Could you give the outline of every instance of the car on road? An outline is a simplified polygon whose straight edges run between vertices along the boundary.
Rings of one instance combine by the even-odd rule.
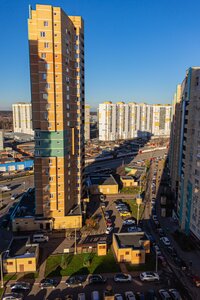
[[[107,227],[106,232],[105,232],[107,235],[111,233],[113,231],[113,227]]]
[[[163,289],[160,289],[158,292],[162,300],[172,300],[171,296],[170,295],[167,290]]]
[[[18,293],[11,293],[9,294],[4,294],[4,295],[2,299],[3,300],[22,300],[23,299],[23,295]]]
[[[104,216],[106,220],[110,218],[109,213],[106,211],[104,214]]]
[[[161,237],[160,240],[165,246],[170,246],[171,244],[168,238],[164,236],[165,237]]]
[[[170,295],[173,300],[181,300],[182,298],[180,294],[177,289],[170,289],[168,290]]]
[[[126,300],[136,300],[136,298],[133,292],[131,291],[127,291],[126,290],[125,295]]]
[[[0,186],[0,190],[3,192],[11,191],[11,188],[7,186]]]
[[[67,287],[71,287],[82,286],[85,281],[85,278],[83,276],[77,275],[73,275],[75,276],[70,276],[66,281],[66,283]]]
[[[158,245],[154,245],[153,248],[154,250],[158,256],[162,254],[160,249]]]
[[[137,222],[133,219],[127,219],[123,221],[123,225],[127,225],[127,226],[131,225],[135,225],[136,223]]]
[[[57,280],[49,278],[47,278],[43,279],[40,283],[40,287],[41,289],[48,288],[56,288],[56,287],[58,284]]]
[[[143,281],[159,281],[160,278],[158,273],[154,272],[144,272],[140,274],[140,280]]]
[[[116,274],[114,277],[114,281],[117,282],[131,282],[132,280],[132,278],[130,274],[120,273]]]
[[[100,202],[100,207],[102,208],[106,208],[106,203],[104,202]]]
[[[131,213],[128,211],[121,211],[120,214],[120,216],[124,217],[131,216]]]
[[[15,200],[20,196],[18,195],[20,194],[16,193],[12,195],[11,196],[11,200]]]
[[[115,294],[114,297],[115,300],[123,300],[123,296],[120,294]]]
[[[89,284],[94,284],[98,283],[97,284],[101,283],[105,283],[107,280],[106,278],[99,274],[92,274],[94,275],[90,275],[89,279],[88,277]]]
[[[30,283],[26,282],[17,282],[13,284],[11,284],[11,291],[16,293],[25,292],[30,290]]]
[[[158,215],[152,215],[153,222],[154,221],[158,221],[157,216]]]

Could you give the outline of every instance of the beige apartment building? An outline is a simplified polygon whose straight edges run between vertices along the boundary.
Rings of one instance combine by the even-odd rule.
[[[176,186],[176,181],[178,177],[177,210],[180,227],[187,234],[191,234],[198,240],[200,240],[200,67],[192,67],[187,70],[185,78],[181,85],[181,94],[178,100],[180,101],[180,108],[176,110],[173,119],[178,121],[178,126],[175,127],[175,131],[172,136],[172,144],[176,139],[179,146],[170,149],[170,157],[171,174],[177,171],[177,175],[175,179],[172,175],[172,186]],[[174,163],[178,160],[178,164]]]
[[[89,105],[85,105],[85,140],[87,140],[85,141],[90,140],[90,107]]]
[[[101,104],[99,104],[99,139],[103,141],[113,141],[121,139],[129,139],[137,137],[147,137],[152,135],[159,136],[170,136],[171,112],[172,108],[171,105],[164,105],[158,104],[152,105],[144,103],[127,103],[121,102],[113,103],[108,101]]]
[[[34,167],[35,167],[36,217],[53,220],[53,229],[65,229],[71,227],[81,227],[81,202],[83,190],[84,146],[84,28],[84,24],[81,16],[69,16],[59,7],[55,7],[48,5],[37,5],[35,10],[30,9],[30,15],[28,21],[29,44],[30,56],[31,86],[33,127],[35,134],[35,158]]]
[[[18,103],[12,104],[13,120],[13,129],[14,133],[21,133],[33,135],[34,133],[32,123],[32,108],[31,103],[20,102]]]

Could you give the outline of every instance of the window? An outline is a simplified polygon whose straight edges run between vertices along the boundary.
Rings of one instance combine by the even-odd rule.
[[[45,64],[45,68],[48,69],[50,69],[50,64]]]
[[[50,83],[47,83],[46,85],[46,89],[50,89]]]
[[[51,192],[50,197],[50,198],[54,198],[54,196]]]
[[[44,43],[44,48],[49,48],[49,43],[47,42]]]
[[[32,261],[28,261],[28,264],[32,264]]]
[[[46,73],[43,73],[42,75],[42,79],[45,80],[46,80],[47,76]]]
[[[52,161],[53,160],[49,159],[49,164],[52,165]]]
[[[47,100],[48,99],[48,95],[47,94],[43,94],[43,99]]]
[[[13,262],[7,262],[7,265],[13,265]]]
[[[53,181],[53,177],[49,177],[49,181],[52,182]]]
[[[141,253],[136,253],[136,257],[141,257]]]
[[[46,36],[45,32],[40,32],[40,37],[45,37]]]
[[[125,255],[129,255],[130,254],[128,250],[127,252],[126,250]]]
[[[44,59],[46,58],[46,53],[41,53],[41,58]]]
[[[48,21],[44,21],[44,26],[47,27],[48,25]]]

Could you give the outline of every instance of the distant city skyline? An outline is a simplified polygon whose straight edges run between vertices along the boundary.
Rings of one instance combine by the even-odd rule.
[[[1,84],[0,105],[1,110],[11,110],[11,104],[22,101],[30,102],[30,75],[27,36],[28,5],[31,4],[35,8],[35,3],[59,5],[70,15],[80,15],[84,18],[86,37],[85,43],[86,55],[85,59],[86,89],[86,103],[90,105],[92,110],[98,107],[98,104],[107,101],[115,102],[119,101],[132,102],[159,103],[163,104],[170,103],[177,84],[181,82],[187,68],[191,66],[199,66],[199,54],[200,42],[197,38],[200,22],[198,14],[200,6],[199,1],[195,0],[189,2],[177,0],[171,5],[168,0],[150,2],[146,0],[141,1],[131,0],[123,1],[119,0],[111,1],[85,0],[63,1],[65,0],[45,1],[25,0],[20,3],[2,0],[0,14],[3,27],[1,39],[3,43],[0,52],[2,58],[0,80]]]

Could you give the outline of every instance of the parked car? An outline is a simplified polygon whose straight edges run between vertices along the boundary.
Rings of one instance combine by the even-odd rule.
[[[110,217],[108,212],[106,211],[104,214],[104,216],[106,220],[110,218],[108,217]]]
[[[165,237],[165,233],[163,229],[162,228],[158,228],[157,231],[160,237]]]
[[[105,208],[106,208],[106,206],[105,202],[100,202],[100,207]]]
[[[164,267],[168,264],[167,263],[165,259],[162,255],[159,255],[158,258],[159,263]]]
[[[145,300],[146,299],[144,293],[142,292],[137,292],[136,295],[136,299],[139,300]]]
[[[198,276],[193,276],[192,279],[193,281],[196,286],[196,287],[200,287],[200,277]]]
[[[11,291],[14,292],[18,293],[23,292],[29,291],[30,289],[30,283],[24,282],[17,282],[11,285]]]
[[[73,275],[75,276],[70,276],[66,281],[66,283],[67,287],[71,287],[82,286],[85,280],[86,279],[82,276],[78,275]]]
[[[150,288],[147,292],[146,296],[146,300],[156,300],[159,298],[157,298],[155,290],[151,289]]]
[[[106,278],[99,274],[93,274],[95,275],[91,275],[88,280],[89,282],[89,284],[102,283],[104,283],[108,280]]]
[[[170,246],[171,244],[168,238],[164,236],[165,237],[161,237],[160,240],[165,246]]]
[[[85,293],[79,293],[77,299],[78,300],[86,300],[86,298]]]
[[[115,300],[123,300],[123,296],[120,294],[115,294],[114,297]]]
[[[172,300],[172,299],[170,295],[167,290],[163,289],[160,289],[159,292],[159,294],[162,300]]]
[[[112,220],[111,219],[107,219],[106,222],[107,227],[108,226],[112,226]]]
[[[129,216],[131,216],[131,213],[128,211],[122,211],[121,213],[120,211],[120,216],[124,217]]]
[[[20,194],[16,193],[11,196],[11,200],[15,200],[20,196],[18,195]]]
[[[3,192],[11,191],[11,188],[7,186],[0,186],[0,190]]]
[[[113,227],[107,227],[106,232],[105,232],[107,235],[111,233],[113,231]]]
[[[135,225],[136,223],[137,222],[133,219],[128,219],[123,221],[123,225],[127,225],[127,226],[131,225]]]
[[[71,294],[67,295],[64,297],[64,300],[73,300],[73,295],[69,295]]]
[[[172,299],[175,300],[181,300],[182,299],[180,293],[179,294],[178,290],[174,289],[169,289],[169,293]]]
[[[12,293],[8,294],[5,294],[2,299],[3,300],[22,300],[23,299],[23,295],[18,293]]]
[[[144,272],[140,274],[140,280],[143,281],[159,281],[160,278],[159,277],[158,273],[154,272]]]
[[[134,293],[131,291],[127,291],[126,293],[125,291],[125,296],[126,300],[136,300]]]
[[[117,282],[131,282],[132,280],[132,278],[130,274],[120,273],[116,274],[114,277],[114,281]]]
[[[91,294],[91,300],[99,300],[100,299],[99,292],[100,291],[92,291]]]
[[[153,247],[155,251],[158,256],[162,254],[159,247],[160,246],[154,245],[154,247]]]
[[[48,288],[54,288],[56,287],[58,283],[57,280],[49,278],[47,278],[43,279],[40,283],[40,287],[41,289]]]
[[[126,230],[129,232],[140,232],[143,230],[139,227],[135,226],[134,227],[130,227]]]

